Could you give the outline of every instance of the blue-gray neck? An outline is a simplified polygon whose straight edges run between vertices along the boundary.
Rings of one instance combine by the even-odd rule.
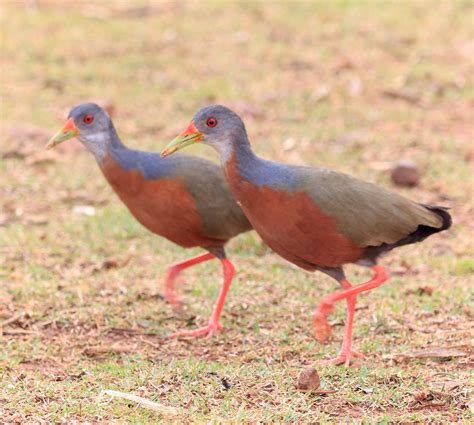
[[[248,140],[240,140],[238,143],[229,144],[231,147],[231,153],[227,159],[227,161],[230,157],[235,156],[239,163],[246,166],[251,166],[251,164],[258,160],[257,156],[254,153]]]
[[[295,180],[290,166],[283,164],[263,159],[254,154],[251,148],[250,144],[247,139],[246,143],[242,141],[232,144],[232,153],[229,158],[234,157],[241,176],[249,182],[257,186],[267,186],[272,188],[293,191]]]
[[[237,131],[225,133],[206,142],[205,143],[211,146],[218,151],[220,157],[221,165],[225,167],[226,163],[233,157],[241,158],[242,161],[251,161],[255,156],[252,150],[244,129],[242,132],[238,127]]]
[[[80,134],[78,138],[94,156],[99,163],[104,159],[107,154],[114,150],[118,150],[127,149],[120,139],[111,121],[110,121],[107,128],[92,134]]]
[[[112,136],[106,153],[118,164],[126,171],[138,171],[146,180],[153,180],[166,177],[173,174],[177,164],[183,159],[183,156],[178,154],[170,158],[162,158],[159,152],[149,152],[132,149],[130,149],[124,145],[115,133],[111,133]]]
[[[117,133],[112,123],[110,123],[109,131],[110,139],[110,147],[113,149],[117,149],[117,148],[121,149],[125,148],[126,150],[126,147],[122,142]]]

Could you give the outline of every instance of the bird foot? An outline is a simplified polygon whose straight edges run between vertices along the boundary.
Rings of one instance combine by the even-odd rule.
[[[217,322],[210,322],[207,326],[193,330],[184,330],[175,332],[170,334],[168,338],[189,337],[199,337],[206,336],[207,338],[211,338],[213,334],[223,329],[222,325]]]
[[[332,332],[331,327],[328,322],[327,317],[332,310],[333,306],[329,304],[321,304],[316,310],[313,316],[313,324],[316,338],[319,342],[323,343],[331,336]]]
[[[183,303],[179,296],[178,296],[174,290],[165,290],[163,297],[166,302],[171,305],[172,309],[177,312],[178,312],[182,311],[183,305]]]
[[[362,353],[350,350],[341,350],[341,351],[338,356],[332,359],[326,360],[320,362],[321,365],[340,365],[344,364],[347,368],[348,367],[353,363],[353,358],[364,358],[364,355]]]

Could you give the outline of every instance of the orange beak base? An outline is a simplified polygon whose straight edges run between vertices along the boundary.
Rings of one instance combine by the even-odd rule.
[[[46,146],[46,149],[49,149],[59,144],[80,134],[80,130],[76,127],[73,119],[69,118],[66,123],[64,127],[55,135],[50,139]]]
[[[161,156],[164,157],[170,155],[176,151],[181,149],[189,145],[202,141],[204,136],[196,127],[194,121],[191,121],[188,127],[181,133],[171,142],[167,145],[165,149],[161,152]]]

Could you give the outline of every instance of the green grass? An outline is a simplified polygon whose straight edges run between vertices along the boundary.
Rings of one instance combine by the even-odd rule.
[[[2,2],[0,177],[0,323],[6,320],[0,340],[0,417],[8,422],[108,422],[157,423],[167,418],[140,406],[100,395],[106,388],[132,393],[178,409],[177,422],[436,423],[473,421],[468,406],[473,383],[471,350],[473,303],[472,104],[472,2],[358,2],[349,0],[329,2],[77,2],[66,7],[58,2]],[[161,281],[168,265],[202,251],[185,250],[149,233],[137,224],[111,192],[90,155],[81,151],[44,152],[45,138],[24,136],[29,127],[58,130],[70,107],[82,100],[111,98],[115,106],[114,122],[127,145],[158,151],[182,129],[200,106],[213,102],[228,104],[242,114],[257,154],[290,163],[323,165],[385,185],[415,200],[451,206],[455,224],[452,230],[391,254],[382,262],[395,273],[388,284],[358,299],[354,345],[367,356],[359,368],[322,367],[317,363],[338,353],[346,311],[341,304],[331,317],[335,335],[326,346],[314,340],[310,315],[320,298],[337,287],[328,277],[296,270],[275,255],[251,232],[230,242],[228,252],[239,270],[221,319],[227,330],[210,340],[176,341],[162,338],[174,330],[206,323],[219,288],[221,268],[212,262],[186,271],[180,289],[187,303],[182,314],[174,313],[161,297]],[[416,189],[393,188],[385,169],[402,157],[417,162],[422,182]],[[315,365],[327,395],[300,392],[294,387],[300,371]],[[400,357],[431,347],[459,348],[469,355],[442,360]],[[348,266],[349,277],[358,283],[368,277],[367,271]],[[72,212],[75,205],[93,205],[97,213],[91,217]],[[386,96],[389,90],[414,96],[416,104]],[[215,159],[214,151],[198,145],[189,152]],[[103,269],[106,258],[117,260],[117,268]],[[456,388],[440,389],[439,382],[458,383]],[[432,288],[431,296],[419,289]],[[112,352],[96,353],[107,346]]]

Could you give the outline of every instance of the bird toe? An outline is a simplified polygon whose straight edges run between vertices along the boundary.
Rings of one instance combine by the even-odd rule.
[[[168,338],[189,337],[205,337],[210,338],[217,332],[222,330],[223,328],[219,323],[215,323],[211,322],[207,326],[193,330],[184,330],[175,332],[170,334]]]
[[[337,365],[335,366],[343,365],[347,367],[349,367],[354,364],[353,358],[363,358],[364,356],[363,354],[355,351],[341,351],[338,356],[332,359],[326,360],[321,361],[320,364],[323,365]]]
[[[164,300],[174,308],[177,306],[181,306],[182,302],[180,298],[176,293],[175,291],[165,290],[164,294],[163,295]]]

